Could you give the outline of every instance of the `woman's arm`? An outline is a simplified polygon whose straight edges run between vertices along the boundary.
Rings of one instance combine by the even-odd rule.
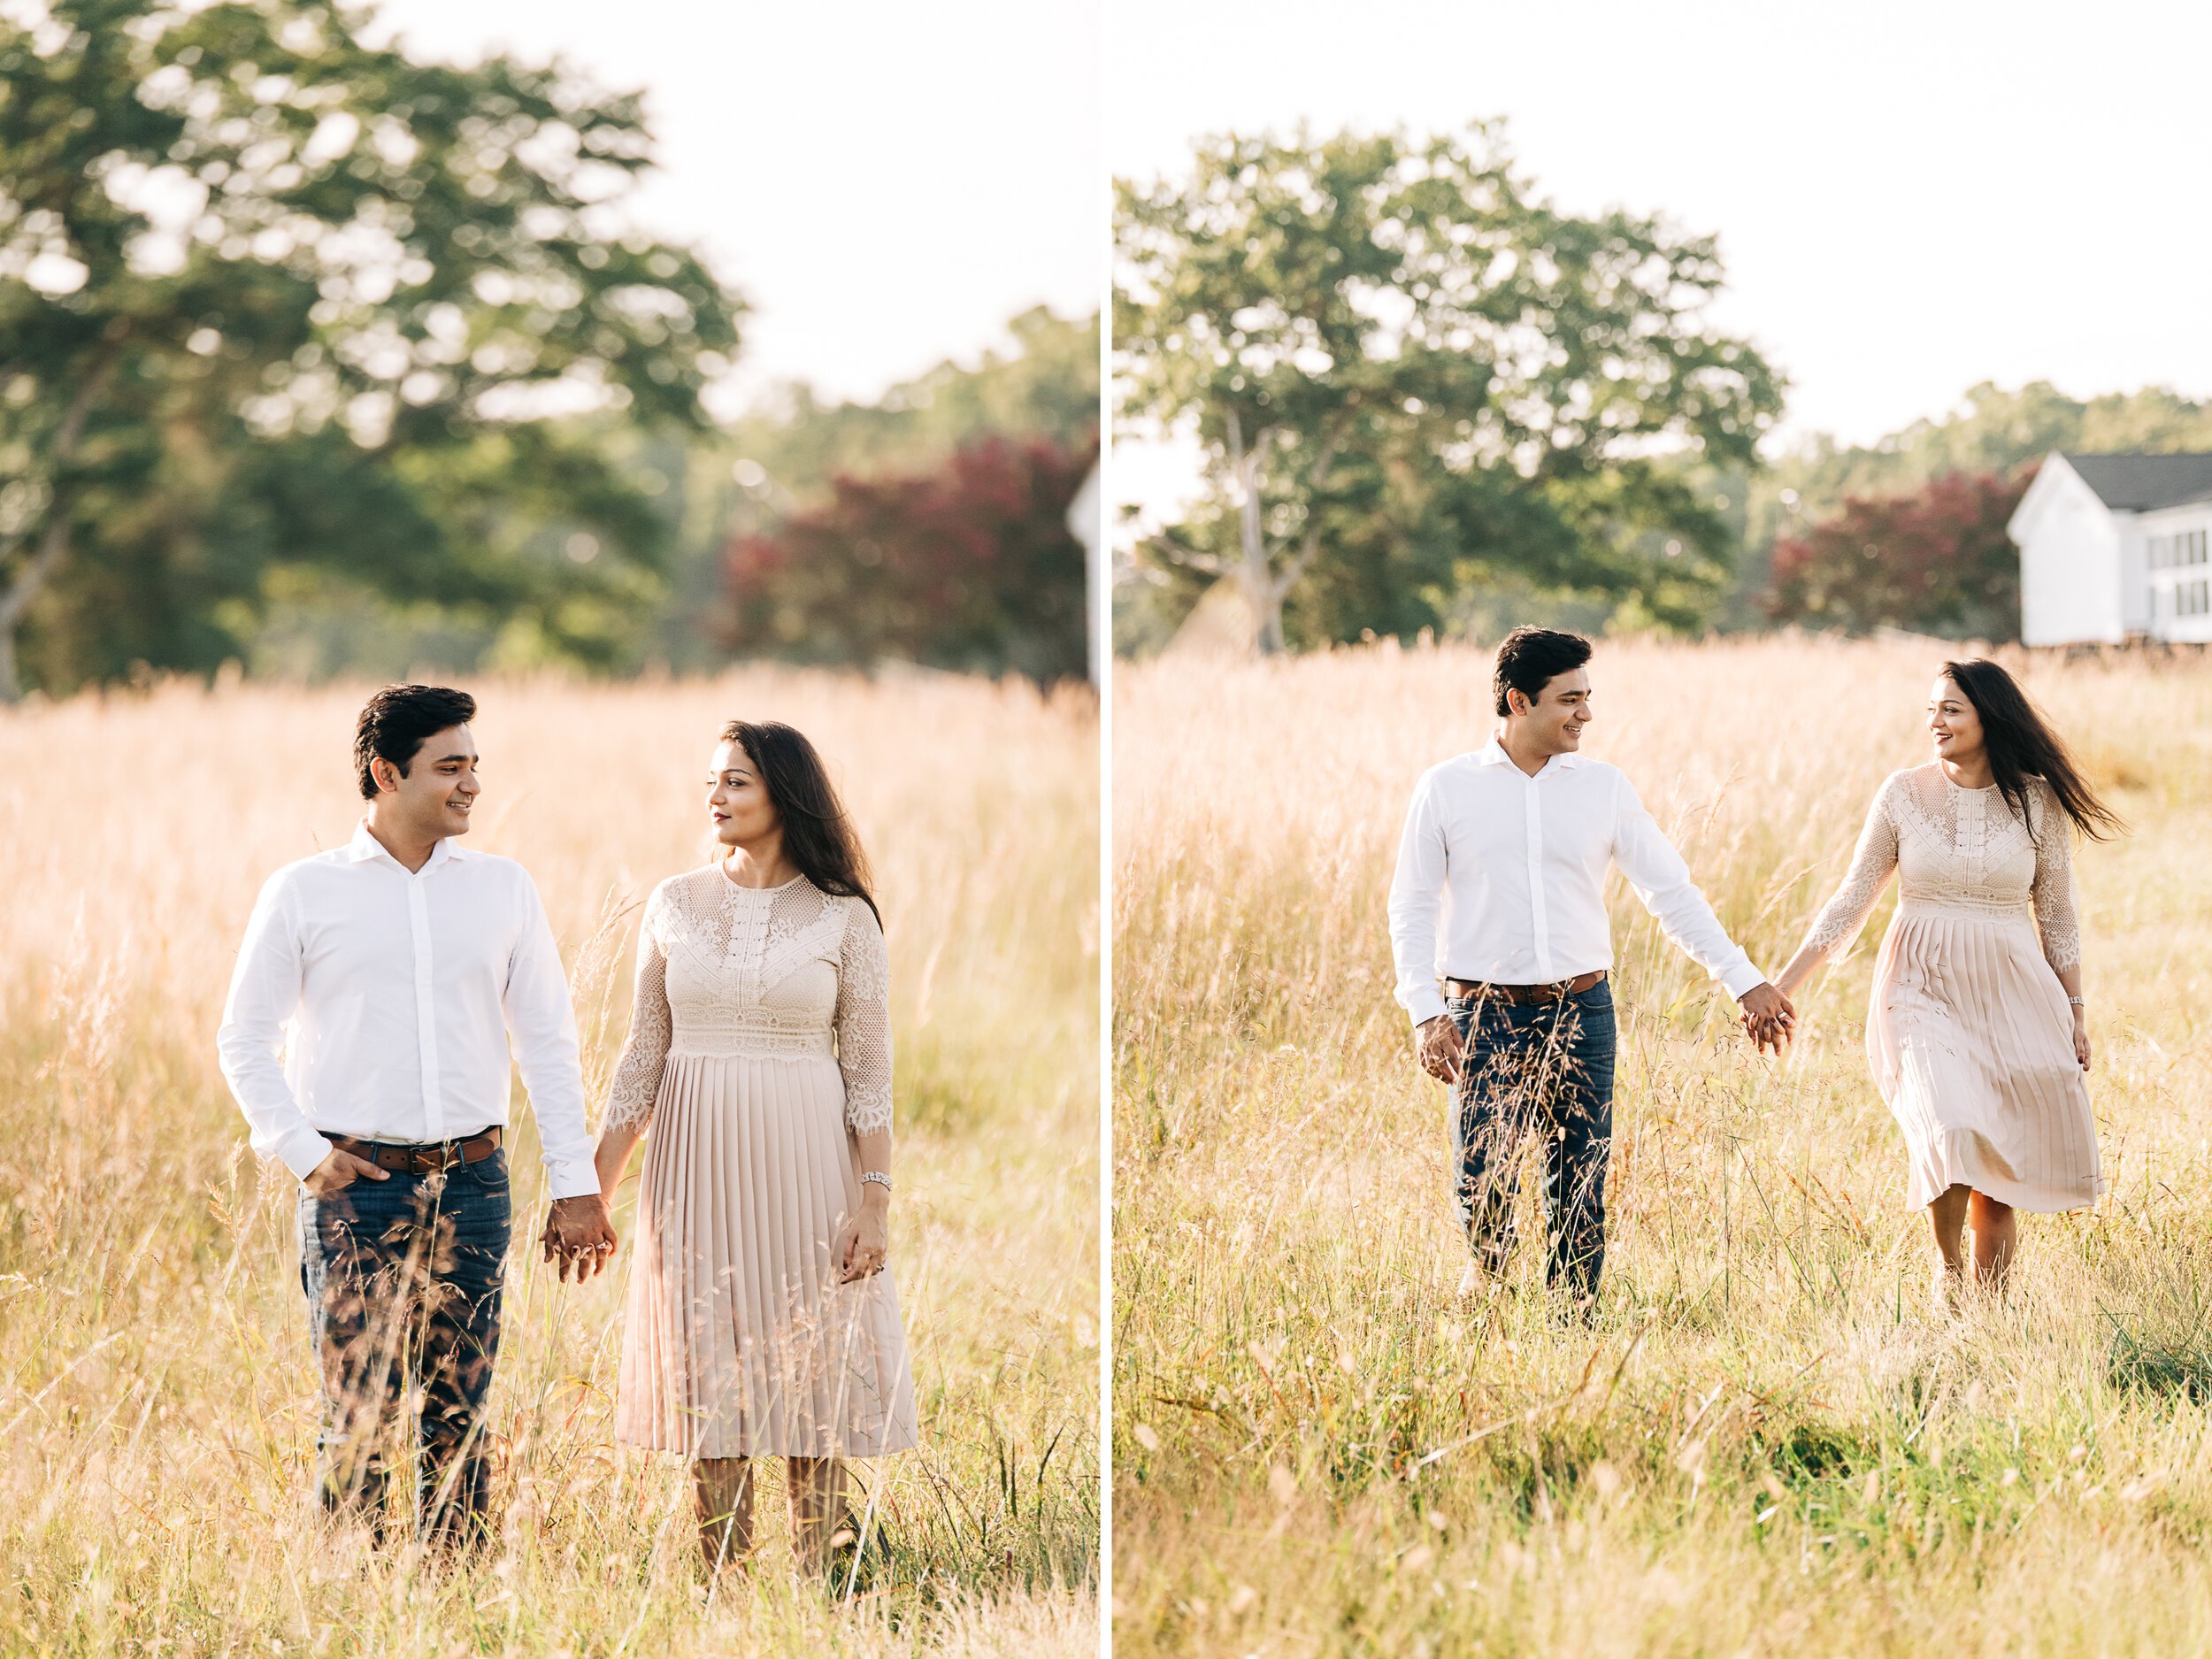
[[[1859,933],[1898,863],[1899,845],[1892,796],[1900,785],[1894,777],[1878,794],[1862,831],[1844,880],[1817,917],[1795,955],[1775,979],[1776,987],[1787,996]]]
[[[879,922],[865,902],[853,902],[840,957],[838,997],[833,1018],[838,1061],[846,1089],[846,1118],[863,1174],[890,1174],[892,1141],[892,1059],[887,954]],[[832,1251],[841,1283],[856,1280],[878,1271],[887,1258],[887,1230],[890,1189],[883,1182],[862,1179],[859,1212],[842,1224]]]
[[[2045,785],[2033,789],[2031,829],[2036,849],[2037,866],[2031,895],[2044,955],[2070,996],[2073,1043],[2078,1063],[2085,1072],[2090,1068],[2091,1054],[2080,966],[2081,943],[2070,859],[2070,824],[2053,792]]]
[[[672,1017],[666,996],[666,958],[657,934],[657,902],[649,900],[638,934],[633,1018],[625,1044],[612,1075],[606,1113],[592,1159],[603,1194],[611,1208],[634,1148],[643,1137],[650,1123],[672,1035]]]

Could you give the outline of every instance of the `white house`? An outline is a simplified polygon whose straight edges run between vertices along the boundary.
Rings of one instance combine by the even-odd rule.
[[[2212,453],[2086,455],[2052,452],[2008,522],[2008,533],[2021,552],[2022,639],[2029,646],[2129,641],[2212,641],[2212,562],[2208,562],[2208,543],[2212,541]]]

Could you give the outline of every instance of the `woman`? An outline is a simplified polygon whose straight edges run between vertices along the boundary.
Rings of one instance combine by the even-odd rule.
[[[894,1279],[887,1267],[892,1105],[887,957],[863,851],[812,745],[787,725],[731,723],[712,757],[706,803],[721,856],[707,867],[663,881],[649,898],[640,930],[633,1026],[615,1072],[595,1163],[603,1191],[615,1192],[634,1146],[650,1125],[621,1364],[616,1434],[623,1442],[686,1454],[694,1463],[703,1546],[710,1571],[750,1550],[753,1458],[787,1457],[795,1555],[818,1571],[846,1517],[844,1459],[896,1452],[917,1442],[915,1401]]]
[[[1981,660],[1944,664],[1927,709],[1935,760],[1889,776],[1874,801],[1846,878],[1776,983],[1786,997],[1860,931],[1893,869],[1901,875],[1901,902],[1877,961],[1867,1026],[1867,1050],[1879,1090],[1904,1131],[1910,1166],[1909,1203],[1928,1209],[1939,1259],[1938,1301],[1953,1306],[1964,1278],[1961,1231],[1971,1212],[1975,1278],[1990,1287],[2003,1285],[2016,1245],[2016,1210],[2055,1211],[2092,1203],[2104,1190],[2085,1080],[2090,1053],[2069,849],[2070,828],[2101,840],[2123,827],[2087,784],[2064,747],[2001,666]]]

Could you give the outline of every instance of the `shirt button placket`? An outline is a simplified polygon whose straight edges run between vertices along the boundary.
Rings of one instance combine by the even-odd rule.
[[[424,879],[421,872],[406,877],[414,974],[414,987],[419,1037],[419,1058],[426,1142],[444,1140],[442,1105],[438,1083],[439,1068],[434,1016],[433,951]]]
[[[1528,879],[1531,899],[1532,941],[1538,979],[1540,983],[1554,979],[1543,882],[1543,850],[1542,825],[1537,778],[1529,778],[1525,782],[1525,833]]]

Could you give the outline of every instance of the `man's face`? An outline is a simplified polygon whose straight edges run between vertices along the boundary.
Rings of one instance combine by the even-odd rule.
[[[435,733],[426,739],[410,761],[404,776],[388,763],[379,759],[372,768],[380,788],[375,802],[380,817],[403,833],[433,839],[464,834],[468,832],[471,809],[481,787],[477,771],[479,759],[469,728],[465,724]]]
[[[1586,667],[1578,667],[1548,680],[1532,703],[1518,692],[1509,692],[1509,702],[1525,737],[1541,752],[1548,755],[1578,751],[1583,729],[1592,717],[1590,680]]]

